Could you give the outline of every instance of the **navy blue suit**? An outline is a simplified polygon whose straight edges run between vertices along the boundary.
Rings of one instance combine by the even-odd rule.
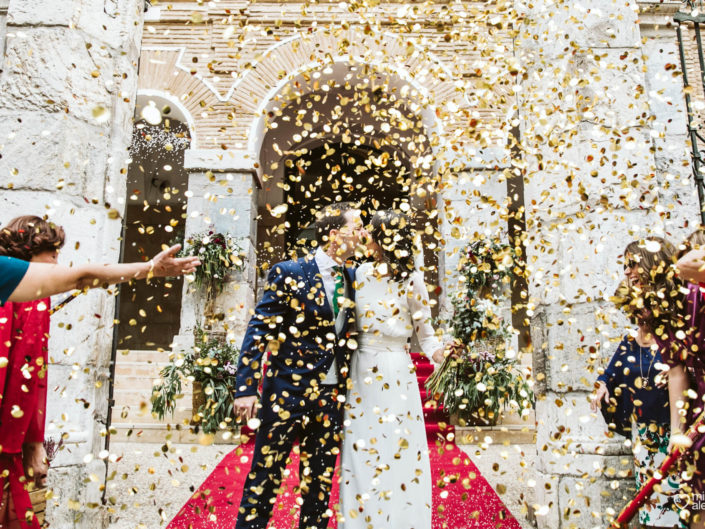
[[[288,456],[295,441],[299,439],[301,456],[300,475],[303,501],[299,528],[324,528],[329,524],[326,516],[342,426],[342,404],[339,396],[345,394],[351,349],[347,342],[355,333],[354,307],[344,307],[343,325],[336,334],[333,310],[327,298],[319,270],[313,257],[277,263],[270,272],[264,293],[249,323],[242,346],[236,377],[236,397],[256,395],[261,375],[262,363],[269,341],[278,341],[279,348],[269,354],[267,369],[262,384],[261,407],[259,412],[260,426],[257,431],[252,466],[245,484],[236,529],[265,529],[268,522]],[[338,383],[330,385],[321,383],[335,360],[338,371]],[[349,297],[354,300],[354,270],[346,269]]]

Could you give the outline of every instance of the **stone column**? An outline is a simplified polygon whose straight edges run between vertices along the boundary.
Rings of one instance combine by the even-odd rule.
[[[613,353],[628,324],[608,300],[624,274],[619,259],[627,242],[653,234],[677,238],[684,234],[683,223],[659,212],[684,207],[673,202],[679,194],[665,191],[662,182],[674,180],[661,153],[667,143],[671,167],[687,161],[682,145],[674,149],[673,131],[667,120],[678,116],[683,101],[672,93],[680,81],[659,76],[659,58],[653,57],[655,46],[642,48],[637,2],[548,0],[529,3],[522,36],[518,41],[518,57],[527,73],[521,91],[522,136],[528,168],[525,186],[528,238],[527,243],[535,371],[537,380],[537,517],[540,527],[603,527],[632,493],[633,478],[625,479],[633,464],[623,438],[607,439],[601,415],[590,413],[589,398],[599,368]],[[667,96],[673,106],[667,111],[654,103]],[[697,221],[697,208],[686,202],[691,222]],[[669,81],[676,86],[652,96],[649,85],[658,93]]]
[[[125,179],[137,81],[137,67],[142,27],[143,0],[76,0],[61,2],[50,0],[10,0],[7,15],[5,50],[0,78],[0,121],[4,133],[0,147],[0,201],[3,223],[18,214],[48,215],[50,219],[65,227],[68,242],[59,259],[63,264],[119,261],[121,218],[124,209]],[[66,447],[53,463],[48,479],[54,496],[47,502],[47,517],[53,527],[98,528],[106,524],[100,494],[105,480],[104,426],[113,328],[114,290],[95,290],[71,303],[52,317],[47,424],[47,436],[56,439],[64,435]]]
[[[257,203],[255,156],[245,152],[190,149],[185,154],[185,167],[189,173],[186,237],[211,230],[233,236],[242,248],[245,257],[244,270],[229,275],[222,293],[215,299],[215,311],[219,318],[215,325],[215,330],[224,331],[229,339],[239,346],[254,303],[255,274],[256,258],[255,254]],[[203,325],[204,294],[196,291],[185,281],[181,317],[181,330],[175,341],[175,347],[188,347],[193,344],[193,330],[198,325]]]

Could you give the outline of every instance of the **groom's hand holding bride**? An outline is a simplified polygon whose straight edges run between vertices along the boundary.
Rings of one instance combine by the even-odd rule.
[[[258,395],[252,395],[248,396],[244,396],[233,399],[233,409],[237,418],[242,419],[246,422],[250,419],[256,416],[256,411],[258,399]]]

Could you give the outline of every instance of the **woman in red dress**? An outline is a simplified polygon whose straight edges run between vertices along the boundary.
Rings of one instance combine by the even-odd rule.
[[[681,493],[687,497],[686,503],[689,514],[689,529],[705,529],[705,437],[701,437],[691,444],[682,434],[703,411],[705,396],[705,300],[703,296],[705,280],[705,247],[700,247],[703,233],[694,232],[682,247],[680,257],[674,266],[672,262],[663,262],[660,275],[667,276],[672,284],[669,288],[644,293],[643,302],[653,315],[652,327],[664,360],[669,365],[668,380],[671,422],[671,433],[669,450],[675,445],[686,451],[680,460]],[[657,240],[653,238],[645,241],[643,246],[647,248]]]
[[[30,484],[43,486],[48,468],[44,446],[44,434],[47,391],[48,344],[50,299],[44,299],[20,303],[9,302],[0,308],[0,487],[2,494],[0,501],[0,529],[39,529],[39,523],[33,512],[29,496]],[[36,263],[56,263],[58,252],[64,243],[64,230],[36,216],[23,216],[13,220],[0,230],[0,254]]]

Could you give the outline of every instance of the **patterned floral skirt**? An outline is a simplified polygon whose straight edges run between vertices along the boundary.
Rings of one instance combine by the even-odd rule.
[[[637,423],[632,425],[632,443],[636,472],[636,481],[637,491],[652,476],[666,458],[670,435],[668,427],[662,425]],[[666,476],[651,496],[640,510],[639,517],[640,523],[647,526],[686,529],[687,525],[680,519],[677,505],[678,499],[679,482],[677,474],[673,473]]]

